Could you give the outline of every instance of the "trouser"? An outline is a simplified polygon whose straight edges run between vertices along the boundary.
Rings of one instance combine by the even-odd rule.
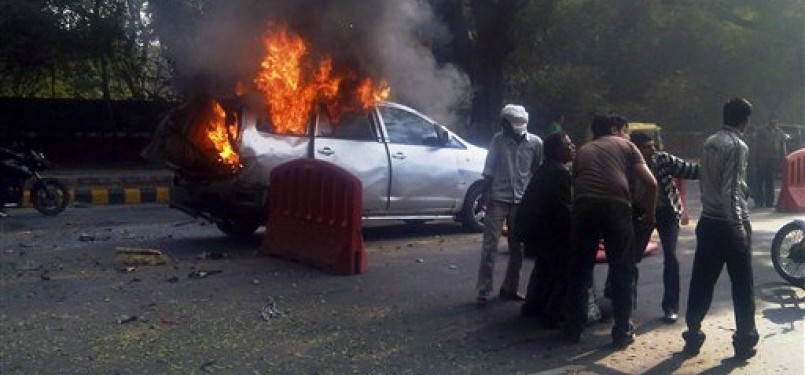
[[[657,209],[656,215],[656,229],[659,235],[662,247],[663,255],[663,276],[664,292],[661,305],[664,312],[678,312],[679,306],[679,292],[680,288],[679,273],[679,263],[676,254],[676,250],[678,239],[678,235],[680,227],[678,218],[672,207],[662,207]],[[652,232],[655,228],[639,227],[639,224],[635,224],[636,236],[636,250],[639,254],[637,259],[640,259],[648,244]]]
[[[757,207],[773,207],[775,202],[775,182],[778,166],[777,160],[764,158],[759,160],[757,171],[758,175],[757,182],[758,192],[755,196],[761,200],[756,202]]]
[[[509,229],[515,228],[516,213],[518,205],[510,203],[491,201],[487,203],[484,225],[482,252],[478,273],[477,292],[479,296],[488,296],[492,293],[495,262],[497,249],[502,230],[503,223],[506,222]],[[509,254],[506,275],[500,290],[514,293],[518,291],[523,258],[523,245],[511,233],[507,238]]]
[[[599,239],[603,238],[610,269],[610,279],[613,304],[614,325],[612,329],[613,338],[633,335],[631,316],[634,301],[633,294],[636,270],[633,229],[631,207],[625,203],[605,199],[583,198],[575,201],[572,217],[571,242],[571,249],[569,257],[569,271],[567,297],[565,306],[567,321],[565,329],[567,335],[579,335],[585,327],[588,296],[588,286],[592,284],[593,271]]]
[[[730,278],[736,326],[736,331],[733,337],[733,345],[737,347],[752,347],[757,343],[758,335],[755,324],[755,307],[751,258],[751,226],[748,220],[743,223],[747,234],[747,245],[735,241],[732,234],[734,230],[729,222],[702,217],[696,227],[697,244],[690,284],[686,316],[686,322],[689,330],[693,332],[700,331],[702,322],[712,303],[714,287],[725,264]]]
[[[547,320],[558,321],[564,319],[564,306],[566,290],[567,266],[567,249],[547,249],[543,248],[536,251],[535,263],[528,284],[526,300],[522,308],[528,315],[540,315]],[[535,246],[532,244],[525,244],[525,246]]]

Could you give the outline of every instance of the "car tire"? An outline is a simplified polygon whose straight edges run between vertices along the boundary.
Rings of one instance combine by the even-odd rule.
[[[481,203],[481,201],[483,190],[483,185],[480,183],[476,183],[469,188],[466,195],[462,209],[459,215],[458,219],[463,225],[466,230],[475,233],[482,232],[484,227],[483,221],[485,216],[485,209]]]
[[[249,237],[254,234],[256,230],[260,227],[260,223],[251,221],[227,220],[215,222],[216,227],[232,239],[244,239]]]

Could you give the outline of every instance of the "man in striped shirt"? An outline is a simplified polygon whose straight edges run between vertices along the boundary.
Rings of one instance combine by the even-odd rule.
[[[678,157],[663,151],[656,151],[654,140],[649,135],[642,133],[632,133],[630,139],[638,148],[647,162],[648,166],[658,183],[658,195],[656,211],[656,228],[659,234],[662,246],[664,259],[663,274],[664,294],[662,299],[663,319],[666,323],[674,323],[678,318],[680,281],[679,272],[679,263],[676,256],[676,252],[682,206],[679,192],[675,178],[694,180],[699,178],[699,164],[687,162]],[[651,234],[655,227],[636,226],[636,242],[638,254],[642,255],[642,250],[646,248]]]

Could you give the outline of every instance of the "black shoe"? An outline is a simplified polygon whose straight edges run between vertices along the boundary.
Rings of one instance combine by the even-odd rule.
[[[499,298],[504,300],[515,301],[521,301],[521,302],[526,300],[526,297],[516,292],[507,291],[501,290],[499,294]]]
[[[738,361],[745,361],[755,356],[757,352],[757,350],[753,347],[748,347],[746,348],[736,348],[735,350],[735,354],[733,358]]]
[[[693,332],[687,331],[682,334],[682,336],[685,341],[685,345],[683,349],[684,352],[691,355],[698,355],[701,347],[705,340],[706,336],[703,332],[699,331]]]
[[[667,324],[671,324],[675,323],[678,319],[678,314],[672,311],[668,311],[664,313],[662,320],[662,321]]]
[[[631,335],[626,335],[614,337],[612,344],[614,348],[618,350],[622,350],[632,344],[635,340],[635,334],[629,334]]]

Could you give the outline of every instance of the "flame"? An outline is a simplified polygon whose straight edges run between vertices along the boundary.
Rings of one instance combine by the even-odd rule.
[[[217,162],[234,170],[240,168],[241,164],[239,158],[232,145],[232,140],[236,139],[237,133],[237,127],[235,123],[227,125],[226,120],[226,113],[221,105],[216,101],[211,101],[211,115],[209,116],[205,125],[206,135],[215,151],[217,156]]]
[[[266,51],[254,81],[256,87],[264,96],[269,117],[276,131],[281,134],[305,134],[311,111],[316,103],[324,103],[332,123],[336,123],[341,114],[360,109],[366,111],[380,101],[387,99],[390,94],[390,86],[384,82],[376,83],[370,78],[366,77],[357,82],[358,75],[353,71],[345,68],[343,72],[336,71],[332,58],[325,55],[317,63],[309,53],[309,45],[298,35],[290,31],[283,25],[269,27],[264,36],[264,46]]]

